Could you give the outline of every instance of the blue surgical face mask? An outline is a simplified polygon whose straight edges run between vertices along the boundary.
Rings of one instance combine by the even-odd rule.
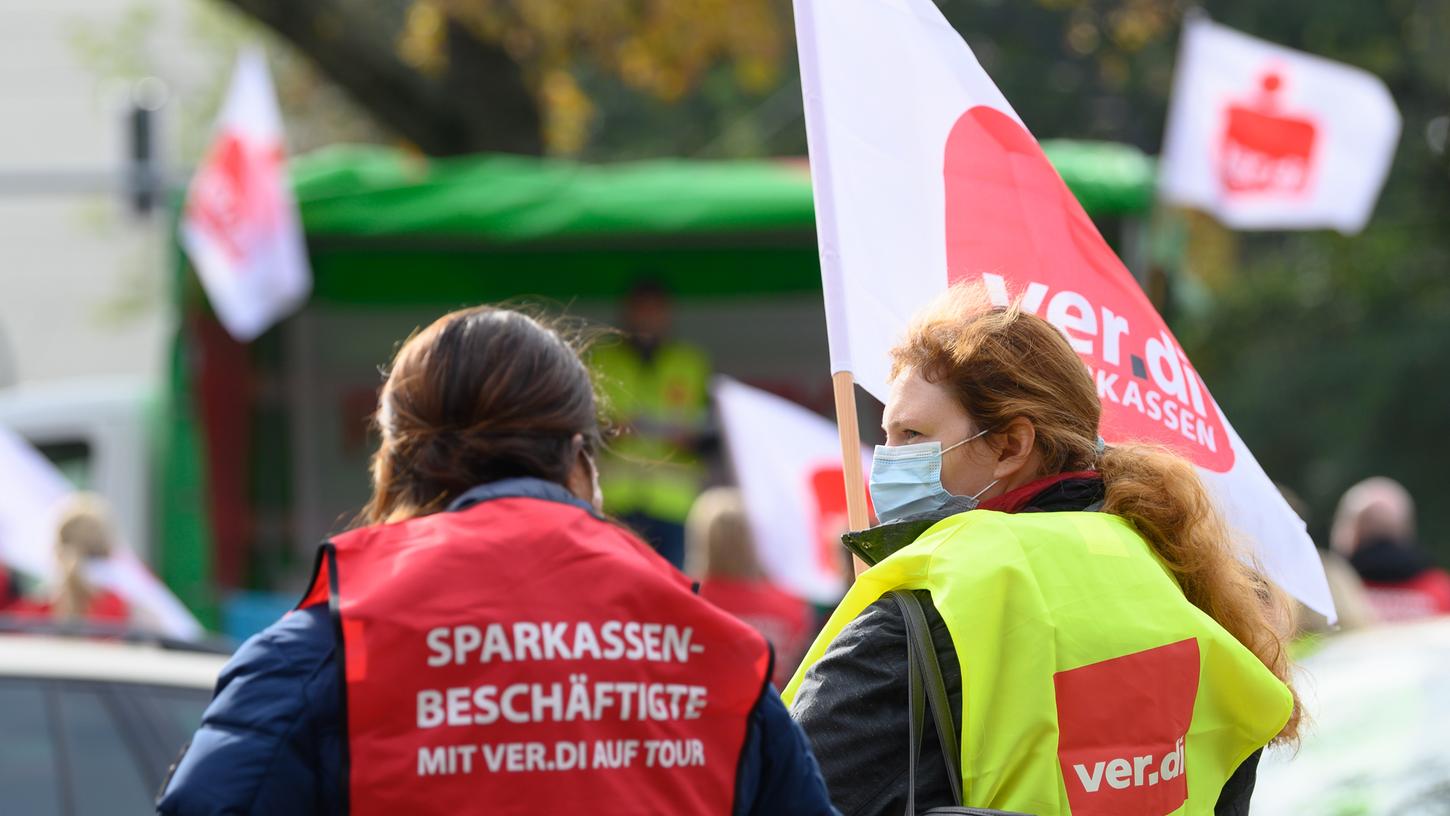
[[[954,496],[940,484],[943,454],[985,435],[989,431],[982,431],[943,450],[939,441],[897,446],[876,446],[870,476],[870,494],[877,517],[884,524],[907,517],[938,511],[950,504],[955,511],[962,512],[976,508],[979,497],[997,483],[996,479],[972,496]]]

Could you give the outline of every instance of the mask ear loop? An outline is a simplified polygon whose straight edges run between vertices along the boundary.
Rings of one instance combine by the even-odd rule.
[[[989,490],[999,482],[1002,480],[998,479],[995,479],[975,494],[969,497],[974,501],[979,499],[979,497]]]
[[[949,451],[962,446],[989,433],[991,429],[987,428],[980,431],[978,433],[942,450],[943,454]],[[995,479],[979,491],[967,498],[976,501],[983,494],[989,490],[999,482],[1001,478]]]
[[[962,446],[983,436],[988,433],[991,429],[983,429],[976,434],[960,441],[947,448],[942,449],[941,453],[943,454]]]

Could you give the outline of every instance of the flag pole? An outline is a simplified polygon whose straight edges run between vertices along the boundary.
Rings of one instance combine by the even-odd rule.
[[[843,471],[849,531],[865,530],[869,525],[865,483],[863,479],[859,428],[856,406],[854,379],[851,371],[838,371],[832,374],[835,407],[842,452]],[[861,575],[869,566],[857,556],[852,555],[855,575]]]
[[[849,348],[842,288],[831,171],[821,87],[814,0],[793,0],[801,78],[803,107],[806,124],[817,232],[820,248],[822,278],[828,337],[834,369]],[[836,370],[832,375],[835,408],[841,445],[849,531],[859,531],[869,527],[866,490],[863,476],[853,373],[849,370]],[[856,575],[864,571],[867,565],[853,555]]]
[[[866,499],[866,488],[862,472],[860,440],[853,374],[849,371],[837,371],[832,376],[836,414],[841,445],[849,529],[855,532],[869,527],[869,518]]]

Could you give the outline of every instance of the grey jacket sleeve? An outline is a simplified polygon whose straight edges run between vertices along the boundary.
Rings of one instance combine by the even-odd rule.
[[[905,623],[894,601],[883,597],[844,628],[821,659],[809,669],[794,700],[792,714],[807,734],[836,807],[846,816],[902,813],[905,807],[908,769],[907,645]],[[953,804],[935,730],[928,716],[926,720],[917,781],[918,809]],[[961,686],[958,662],[943,620],[931,605],[929,593],[919,592],[937,649],[956,720],[960,722]]]

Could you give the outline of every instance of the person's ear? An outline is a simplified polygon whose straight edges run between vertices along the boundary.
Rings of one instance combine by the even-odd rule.
[[[566,488],[576,497],[591,504],[597,512],[602,510],[602,497],[599,486],[599,475],[596,462],[589,452],[582,434],[576,434],[572,440],[573,457],[567,477]]]
[[[996,480],[1009,480],[1026,466],[1033,454],[1035,443],[1035,429],[1031,421],[1024,417],[1017,417],[993,435],[998,458],[992,474]]]
[[[591,498],[591,471],[584,449],[584,443],[582,434],[575,434],[571,440],[570,457],[565,486],[578,498],[587,501]]]

